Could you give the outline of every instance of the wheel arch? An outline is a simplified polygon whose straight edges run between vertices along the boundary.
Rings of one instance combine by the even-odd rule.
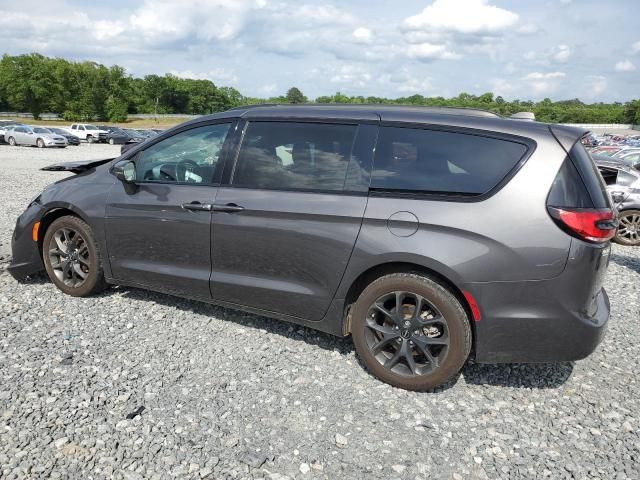
[[[472,331],[472,345],[475,345],[475,336],[476,338],[475,324],[472,309],[462,290],[449,276],[422,264],[409,261],[390,261],[371,266],[361,273],[351,282],[346,294],[344,302],[344,310],[342,330],[345,336],[351,332],[351,318],[350,311],[352,306],[365,288],[371,283],[377,279],[386,275],[397,273],[415,273],[432,278],[450,291],[460,303],[465,311],[469,323]]]
[[[64,216],[74,216],[79,218],[87,223],[89,223],[87,219],[71,205],[60,206],[53,206],[45,211],[40,220],[40,226],[38,229],[38,247],[41,257],[42,255],[42,244],[47,230],[54,221]]]

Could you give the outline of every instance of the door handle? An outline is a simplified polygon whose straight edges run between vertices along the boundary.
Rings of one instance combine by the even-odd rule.
[[[212,207],[213,212],[214,211],[221,212],[226,212],[230,213],[235,212],[239,212],[244,210],[244,207],[238,205],[234,203],[227,203],[229,204],[222,205],[218,204],[218,205],[214,204]]]
[[[212,210],[212,206],[213,205],[204,203],[196,202],[193,202],[189,203],[185,203],[181,205],[183,209],[189,210],[192,211],[210,211]]]

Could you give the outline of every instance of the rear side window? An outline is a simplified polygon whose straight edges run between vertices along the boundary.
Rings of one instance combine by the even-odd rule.
[[[548,197],[547,205],[559,208],[594,208],[593,202],[582,179],[572,161],[568,158],[566,158],[555,178]]]
[[[487,192],[501,182],[526,154],[527,146],[523,144],[496,138],[457,132],[394,127],[381,128],[376,150],[372,175],[371,188],[386,190],[400,190],[429,193],[481,195]]]
[[[605,208],[611,208],[609,197],[606,191],[606,186],[604,181],[593,160],[590,155],[585,149],[581,142],[577,141],[569,152],[570,157],[582,179],[593,204],[592,208],[602,209]]]
[[[250,122],[244,135],[233,177],[233,185],[255,188],[296,190],[313,190],[342,191],[345,187],[345,183],[357,130],[357,125],[309,123],[275,122]]]

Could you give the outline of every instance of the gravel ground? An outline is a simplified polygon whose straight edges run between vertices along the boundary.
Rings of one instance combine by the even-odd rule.
[[[61,295],[43,275],[18,285],[5,271],[13,222],[32,196],[63,174],[42,172],[36,169],[54,161],[108,157],[117,154],[117,147],[87,145],[54,151],[0,146],[0,202],[0,345],[0,477],[5,478],[286,478],[600,478],[613,479],[640,478],[640,429],[639,346],[640,250],[615,246],[606,286],[614,309],[607,337],[592,357],[575,364],[533,365],[467,365],[455,383],[435,393],[420,394],[395,389],[372,378],[359,366],[349,341],[261,317],[131,288],[112,288],[99,296],[83,299]]]

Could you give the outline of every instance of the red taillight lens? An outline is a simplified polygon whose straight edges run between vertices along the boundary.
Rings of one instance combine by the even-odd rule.
[[[562,227],[569,233],[581,239],[592,242],[600,243],[605,242],[614,237],[618,224],[615,213],[610,209],[575,209],[548,207],[549,213],[557,222]]]

